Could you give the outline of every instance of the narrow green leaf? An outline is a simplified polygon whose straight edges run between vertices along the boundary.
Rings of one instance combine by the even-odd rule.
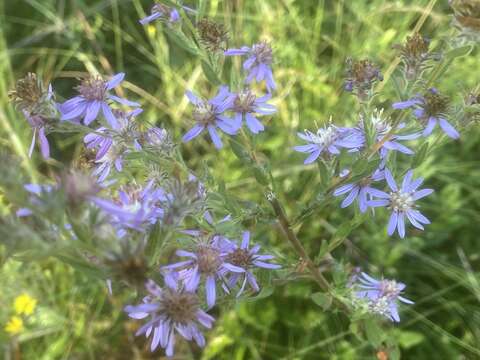
[[[472,50],[473,50],[473,46],[471,45],[464,45],[466,46],[459,47],[449,51],[445,54],[445,58],[448,59],[452,59],[469,55]]]
[[[333,301],[331,296],[325,293],[318,292],[311,295],[311,297],[312,301],[319,306],[324,310],[328,310],[332,304]]]
[[[412,160],[412,163],[411,168],[413,169],[417,167],[422,164],[425,159],[427,155],[429,146],[428,142],[425,142],[415,154]]]
[[[219,76],[216,72],[208,62],[202,59],[201,64],[203,72],[205,75],[208,81],[213,85],[220,85],[221,83]]]

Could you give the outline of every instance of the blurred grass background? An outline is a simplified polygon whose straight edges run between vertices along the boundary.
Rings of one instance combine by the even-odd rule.
[[[301,156],[292,151],[298,129],[311,128],[332,116],[338,124],[352,124],[359,109],[353,97],[342,92],[345,57],[373,58],[387,75],[380,101],[396,99],[388,76],[396,64],[396,54],[391,45],[402,42],[417,24],[422,34],[433,39],[434,48],[444,36],[450,33],[451,12],[445,1],[425,0],[371,1],[213,0],[208,2],[208,16],[226,24],[230,31],[230,47],[237,47],[264,39],[272,41],[275,57],[274,73],[280,88],[273,102],[280,108],[278,114],[268,121],[268,130],[257,138],[258,147],[270,158],[276,181],[280,184],[289,213],[295,216],[299,205],[316,196],[317,169],[303,166]],[[177,140],[189,126],[189,107],[183,91],[190,88],[206,96],[213,93],[202,72],[200,61],[170,42],[159,23],[144,28],[137,23],[150,10],[151,2],[136,0],[0,0],[0,148],[17,155],[16,171],[32,181],[60,170],[60,164],[53,161],[45,165],[36,154],[31,161],[26,155],[32,134],[27,124],[8,102],[7,93],[17,79],[32,71],[53,82],[55,90],[66,97],[71,95],[79,72],[92,71],[109,74],[125,71],[127,82],[123,88],[132,100],[140,100],[145,110],[143,120],[171,128]],[[421,205],[432,222],[425,232],[414,232],[405,240],[386,237],[386,215],[381,212],[355,230],[346,244],[333,255],[372,273],[398,279],[407,284],[406,296],[416,302],[415,306],[403,308],[400,325],[385,324],[385,330],[397,338],[404,359],[480,359],[480,302],[478,225],[480,221],[480,144],[478,128],[470,127],[458,142],[444,141],[416,171],[437,192]],[[160,353],[149,355],[144,340],[133,338],[134,326],[122,313],[123,298],[108,296],[104,285],[51,259],[45,259],[37,263],[21,263],[10,259],[2,268],[0,278],[0,323],[2,330],[10,315],[13,299],[24,291],[38,299],[38,308],[15,345],[4,332],[0,337],[6,359],[159,359]],[[278,286],[270,297],[254,302],[243,302],[214,315],[220,318],[210,336],[202,359],[384,359],[387,353],[358,340],[351,332],[344,316],[325,313],[308,298],[317,290],[314,283],[298,281]],[[191,166],[199,169],[204,161],[210,164],[216,177],[223,178],[230,190],[243,199],[262,200],[254,178],[245,172],[229,149],[216,153],[206,140],[181,146]],[[300,238],[314,255],[319,249],[319,242],[335,231],[335,225],[352,215],[352,209],[339,210],[336,205],[313,214],[298,230]],[[476,48],[471,56],[458,59],[436,86],[459,102],[465,92],[479,82],[479,54]],[[52,134],[53,159],[70,162],[82,148],[80,137]],[[280,252],[293,255],[279,232],[259,226],[255,236]],[[1,200],[1,213],[6,214],[13,210],[7,202]],[[184,344],[179,344],[178,355],[190,353]]]

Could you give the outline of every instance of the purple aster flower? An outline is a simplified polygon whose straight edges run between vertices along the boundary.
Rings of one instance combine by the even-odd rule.
[[[414,134],[402,135],[391,134],[389,140],[383,143],[379,151],[380,157],[384,159],[387,155],[389,151],[398,151],[408,155],[414,154],[414,151],[398,142],[404,140],[414,140],[422,135],[419,133],[412,133]],[[379,110],[375,109],[370,119],[375,131],[375,138],[377,142],[381,142],[385,136],[389,134],[393,127],[389,123],[389,119],[384,117],[383,114],[384,109]],[[361,119],[360,123],[356,129],[363,135],[360,136],[366,136],[365,131],[364,119]],[[396,130],[401,130],[406,126],[403,122],[397,126]]]
[[[375,313],[385,316],[394,322],[399,322],[400,318],[398,312],[398,301],[408,304],[415,304],[412,301],[400,296],[406,286],[405,284],[397,282],[394,280],[386,280],[388,279],[377,280],[362,272],[358,279],[358,285],[361,290],[356,292],[357,297],[368,301],[369,310]]]
[[[200,240],[195,245],[193,251],[177,250],[176,255],[183,257],[187,257],[191,259],[168,265],[161,268],[168,271],[180,269],[178,272],[180,279],[184,282],[186,291],[196,291],[202,279],[205,281],[205,287],[206,301],[209,308],[214,307],[216,300],[216,282],[221,280],[223,289],[228,292],[228,288],[225,285],[225,277],[228,272],[241,273],[245,270],[228,262],[225,258],[229,249],[225,247],[221,236],[216,235],[206,241]],[[197,233],[190,231],[189,234],[198,235]]]
[[[123,81],[125,74],[120,72],[109,81],[105,81],[99,77],[90,77],[83,80],[77,88],[80,95],[73,98],[60,105],[59,109],[62,114],[61,120],[76,120],[83,118],[84,125],[88,125],[97,118],[100,111],[101,110],[106,120],[113,129],[117,128],[118,124],[110,105],[108,102],[110,100],[128,106],[139,108],[140,104],[109,94],[109,91],[116,87]]]
[[[166,195],[163,189],[154,186],[154,181],[152,180],[143,188],[135,186],[130,187],[126,187],[118,192],[118,198],[114,201],[104,199],[96,197],[92,198],[93,202],[110,216],[113,225],[117,230],[117,234],[120,238],[125,235],[127,229],[142,231],[154,224],[163,216],[163,210],[159,204],[166,199]]]
[[[232,97],[227,86],[222,86],[215,97],[207,101],[199,98],[191,92],[187,90],[186,95],[191,103],[195,106],[193,113],[194,120],[196,121],[196,125],[187,132],[182,138],[183,142],[188,142],[202,133],[205,129],[208,130],[210,137],[216,148],[219,149],[223,147],[222,142],[218,133],[217,128],[230,135],[235,135],[238,130],[234,125],[233,120],[222,114],[231,107]]]
[[[384,176],[391,191],[388,193],[374,189],[370,189],[370,194],[381,199],[368,201],[368,205],[374,207],[387,207],[392,211],[388,225],[388,234],[392,235],[397,228],[400,237],[404,239],[405,233],[405,216],[413,226],[421,230],[425,230],[422,224],[430,224],[430,221],[416,209],[415,201],[431,194],[435,190],[429,189],[416,190],[423,182],[423,178],[418,178],[412,181],[413,171],[409,169],[404,178],[401,187],[398,187],[389,169],[385,168]]]
[[[336,155],[340,154],[339,148],[346,148],[355,151],[364,145],[364,138],[359,133],[347,128],[340,128],[330,124],[322,128],[319,128],[316,133],[306,130],[302,133],[297,133],[298,136],[309,143],[308,145],[295,146],[294,149],[296,151],[310,154],[304,162],[304,164],[309,164],[315,161],[323,151],[331,155]]]
[[[224,238],[227,248],[229,248],[228,253],[225,259],[228,263],[244,270],[243,272],[233,272],[229,278],[227,284],[230,289],[234,288],[238,281],[241,280],[241,286],[239,292],[237,293],[237,297],[241,295],[245,288],[247,282],[256,293],[260,290],[256,279],[252,271],[256,268],[271,269],[281,269],[280,265],[270,263],[267,261],[274,259],[274,255],[262,255],[258,254],[260,247],[259,245],[250,246],[250,231],[245,231],[242,237],[242,241],[240,247],[234,242]],[[243,276],[243,282],[241,279]]]
[[[226,56],[246,55],[248,56],[247,60],[243,63],[243,68],[249,72],[245,82],[250,84],[255,78],[257,82],[265,80],[269,92],[275,89],[276,85],[274,81],[271,66],[273,60],[272,49],[269,43],[265,41],[255,44],[251,47],[244,46],[239,49],[229,49],[224,52]]]
[[[120,173],[123,168],[123,156],[130,151],[130,146],[137,150],[141,150],[142,148],[139,142],[141,135],[137,130],[135,121],[133,119],[143,111],[142,109],[136,109],[127,113],[117,110],[113,112],[117,120],[115,128],[100,127],[94,132],[87,134],[84,139],[87,149],[97,149],[95,161],[98,165],[92,174],[98,177],[99,182],[103,182],[108,176],[113,166]]]
[[[423,135],[428,136],[432,133],[437,124],[439,124],[444,133],[451,138],[457,139],[461,136],[456,129],[446,120],[446,114],[448,110],[449,104],[448,98],[440,94],[437,89],[431,88],[423,95],[418,95],[415,97],[406,101],[393,103],[392,107],[395,109],[402,109],[413,108],[415,117],[424,125]]]
[[[199,328],[199,324],[210,330],[215,319],[200,308],[201,301],[194,292],[189,291],[180,284],[172,273],[165,277],[165,282],[166,286],[162,289],[157,284],[150,280],[146,285],[149,295],[144,298],[142,303],[138,305],[128,305],[124,309],[128,316],[134,319],[142,319],[150,317],[149,321],[136,332],[136,336],[141,335],[152,338],[150,348],[152,353],[159,345],[166,350],[166,355],[170,357],[174,355],[175,337],[177,333],[188,341],[194,340],[200,347],[205,347],[205,339]]]
[[[241,128],[244,118],[248,128],[252,133],[256,134],[264,130],[263,124],[258,120],[256,116],[261,115],[273,115],[277,110],[274,106],[266,102],[271,99],[271,93],[261,97],[257,97],[251,90],[245,90],[235,94],[232,94],[233,98],[233,103],[231,109],[235,114],[234,118],[237,128]]]
[[[139,21],[143,26],[155,20],[159,19],[164,20],[172,24],[180,21],[180,17],[179,12],[175,8],[159,3],[152,6],[151,15],[144,18]],[[187,9],[189,8],[184,8]]]
[[[348,194],[342,202],[340,207],[344,208],[350,206],[356,199],[358,204],[359,210],[363,213],[367,210],[368,206],[368,201],[372,199],[372,193],[374,194],[377,190],[371,187],[371,183],[376,181],[380,181],[384,179],[384,171],[377,169],[372,175],[359,181],[360,182],[354,183],[346,184],[335,189],[333,193],[334,196],[341,196],[345,194]]]

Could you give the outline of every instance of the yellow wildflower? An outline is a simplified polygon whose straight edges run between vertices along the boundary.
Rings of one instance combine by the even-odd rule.
[[[23,320],[18,316],[12,316],[10,320],[7,323],[5,327],[5,331],[11,335],[15,335],[23,331],[24,329]]]
[[[27,294],[22,294],[18,296],[17,296],[14,301],[14,308],[17,315],[21,315],[22,314],[27,315],[27,316],[32,314],[35,309],[37,302],[38,301]]]

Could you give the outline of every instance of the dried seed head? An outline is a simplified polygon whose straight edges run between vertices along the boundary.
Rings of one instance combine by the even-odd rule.
[[[53,94],[50,89],[45,89],[42,83],[34,73],[28,73],[26,77],[18,80],[14,89],[9,92],[9,99],[24,113],[27,118],[32,117],[32,119],[28,119],[31,123],[37,121],[45,122],[47,118],[53,117],[56,110],[52,100]]]
[[[430,41],[419,34],[415,33],[414,35],[407,37],[406,42],[402,45],[394,45],[394,48],[400,49],[401,56],[403,61],[405,65],[405,73],[407,78],[411,79],[415,78],[422,68],[424,62],[430,58],[434,58],[433,54],[429,54],[429,49]]]
[[[104,101],[106,96],[107,88],[107,82],[99,76],[89,76],[81,81],[81,84],[76,87],[76,89],[80,94],[83,97],[88,100],[93,100]]]
[[[368,92],[372,89],[374,82],[383,80],[383,76],[378,67],[374,63],[367,59],[359,60],[354,60],[349,57],[346,61],[347,66],[345,86],[345,91],[355,91],[358,97],[363,100],[363,99],[367,98]]]
[[[159,300],[161,311],[165,313],[172,322],[183,324],[190,324],[197,320],[197,313],[200,308],[200,302],[198,296],[195,294],[187,292],[179,292],[166,287],[162,292]]]
[[[18,80],[16,84],[15,89],[9,92],[9,96],[12,101],[19,105],[21,109],[25,108],[28,109],[33,107],[37,104],[44,94],[43,87],[41,83],[38,79],[36,73],[29,73],[23,78]]]
[[[200,40],[207,50],[214,51],[225,50],[229,37],[228,31],[223,24],[217,23],[211,20],[205,18],[200,20],[197,24],[197,29],[199,36]]]

